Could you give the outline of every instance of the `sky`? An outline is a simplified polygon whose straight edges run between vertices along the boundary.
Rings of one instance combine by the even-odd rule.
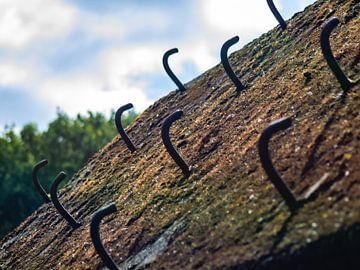
[[[239,49],[246,44],[274,27],[278,24],[268,7],[265,0],[172,0],[0,0],[0,131],[4,130],[5,125],[15,125],[18,129],[28,122],[36,123],[40,130],[46,129],[48,123],[54,119],[58,108],[73,117],[79,113],[84,114],[88,111],[97,111],[109,115],[111,111],[129,102],[133,103],[137,111],[141,112],[158,99],[176,88],[162,67],[162,56],[166,50],[176,47],[180,52],[169,57],[169,65],[182,82],[186,83],[220,62],[220,48],[225,41],[238,34],[240,42],[232,47],[230,52]],[[291,18],[294,13],[301,11],[315,0],[275,0],[274,2],[285,19]]]

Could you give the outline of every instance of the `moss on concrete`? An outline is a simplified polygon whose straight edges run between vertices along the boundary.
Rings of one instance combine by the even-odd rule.
[[[345,98],[341,96],[342,90],[323,58],[319,44],[320,29],[324,22],[332,16],[337,15],[342,22],[331,37],[333,52],[346,73],[351,77],[359,76],[359,59],[360,5],[357,0],[337,1],[320,0],[292,18],[288,23],[288,29],[282,32],[278,26],[231,55],[230,63],[247,89],[237,97],[235,88],[219,64],[186,85],[186,93],[172,93],[162,98],[140,115],[127,131],[139,149],[132,155],[118,136],[93,157],[61,191],[61,201],[84,226],[74,231],[59,216],[50,204],[45,204],[0,242],[0,268],[5,269],[100,269],[103,265],[92,245],[89,234],[90,215],[103,205],[114,201],[119,211],[105,220],[101,228],[102,239],[110,254],[121,267],[160,269],[282,269],[304,269],[317,268],[338,269],[345,266],[349,269],[360,265],[356,252],[359,248],[360,196],[360,84],[355,85]],[[287,183],[298,197],[303,196],[307,190],[321,179],[323,183],[311,199],[298,212],[291,214],[261,168],[256,145],[260,133],[270,122],[284,116],[291,116],[295,122],[291,128],[274,136],[270,146],[273,162]],[[171,136],[185,160],[192,166],[192,175],[186,180],[163,147],[159,133],[163,120],[176,109],[184,110],[184,117],[172,126]]]

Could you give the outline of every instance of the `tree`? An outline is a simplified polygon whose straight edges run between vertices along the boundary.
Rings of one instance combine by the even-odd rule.
[[[31,123],[24,126],[18,135],[14,130],[15,126],[6,126],[4,132],[0,138],[0,221],[0,237],[12,229],[22,220],[38,208],[42,201],[41,197],[37,194],[33,187],[31,176],[32,168],[34,164],[43,159],[48,159],[49,163],[40,174],[42,184],[46,190],[49,190],[51,183],[58,172],[65,171],[69,177],[67,179],[77,172],[95,152],[107,143],[115,136],[117,132],[114,126],[114,111],[108,119],[102,114],[89,112],[85,115],[77,115],[73,120],[65,113],[58,110],[56,119],[49,124],[48,129],[40,133],[35,124]],[[131,123],[137,115],[133,110],[124,117],[122,122],[124,127]]]

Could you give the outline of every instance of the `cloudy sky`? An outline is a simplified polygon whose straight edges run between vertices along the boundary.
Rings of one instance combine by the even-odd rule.
[[[163,52],[176,46],[180,52],[169,58],[170,65],[181,81],[187,82],[213,66],[219,62],[219,51],[224,41],[236,35],[240,36],[240,43],[233,49],[239,49],[245,44],[277,25],[269,9],[265,0],[172,0],[0,0],[0,132],[6,124],[15,124],[18,128],[29,122],[35,122],[41,130],[56,116],[56,108],[59,107],[71,116],[88,111],[99,111],[107,114],[125,103],[132,102],[138,111],[142,111],[157,99],[176,88],[163,70],[162,63]],[[275,2],[283,16],[288,19],[296,12],[300,11],[315,0],[277,0]]]

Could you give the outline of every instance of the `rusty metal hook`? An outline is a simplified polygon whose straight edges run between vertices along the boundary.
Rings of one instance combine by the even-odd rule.
[[[169,135],[169,131],[172,124],[174,122],[180,119],[183,115],[183,111],[179,110],[177,110],[168,117],[165,120],[162,126],[161,133],[162,139],[166,149],[170,155],[177,164],[181,169],[183,174],[186,178],[190,176],[190,171],[188,166],[186,162],[184,161],[180,155],[175,149],[172,144]]]
[[[40,169],[48,164],[48,161],[46,160],[42,160],[36,164],[35,165],[33,168],[32,173],[32,177],[33,183],[37,192],[38,192],[45,202],[47,203],[51,202],[51,201],[47,193],[42,186],[39,181],[37,174]]]
[[[330,44],[329,40],[330,36],[331,33],[340,22],[338,18],[334,17],[333,17],[325,23],[321,32],[320,39],[321,48],[324,56],[330,68],[341,85],[342,88],[345,92],[351,89],[351,88],[355,83],[355,82],[349,79],[342,71],[333,55]]]
[[[286,22],[285,21],[280,14],[274,4],[272,0],[267,0],[268,5],[273,14],[277,20],[279,22],[282,29],[283,30],[285,30],[287,26]]]
[[[226,41],[223,45],[221,49],[220,55],[222,64],[226,72],[235,85],[237,93],[239,94],[241,90],[242,90],[245,88],[244,86],[237,77],[233,70],[232,69],[229,63],[227,55],[228,53],[228,49],[233,45],[239,41],[239,37],[237,36],[234,37]]]
[[[300,205],[294,194],[293,194],[274,167],[269,154],[268,145],[270,139],[273,134],[281,130],[289,128],[292,124],[291,118],[286,117],[273,122],[266,128],[265,128],[260,137],[258,144],[258,149],[262,165],[270,180],[283,198],[289,207],[291,211],[295,211]]]
[[[121,117],[123,112],[132,108],[133,108],[133,104],[129,103],[125,105],[120,107],[116,112],[115,117],[115,124],[118,131],[120,135],[124,141],[130,151],[130,152],[134,152],[136,149],[136,148],[127,135],[122,126],[121,121]]]
[[[92,218],[90,225],[90,235],[95,249],[107,267],[111,270],[117,270],[119,269],[115,262],[114,262],[104,248],[100,238],[99,227],[100,224],[102,219],[106,216],[113,213],[117,210],[114,202],[110,204],[105,206],[96,211],[93,215]]]
[[[51,187],[50,193],[51,195],[51,199],[54,205],[57,210],[62,216],[69,224],[73,229],[76,229],[81,226],[81,223],[77,222],[65,209],[61,203],[59,201],[57,195],[57,189],[59,184],[66,176],[67,175],[63,172],[60,172],[55,179]]]
[[[178,49],[176,48],[175,48],[168,50],[163,56],[163,65],[165,70],[168,75],[173,81],[177,86],[179,91],[182,92],[186,91],[186,89],[182,83],[180,81],[175,75],[172,71],[169,66],[168,61],[169,56],[175,53],[178,53]]]

